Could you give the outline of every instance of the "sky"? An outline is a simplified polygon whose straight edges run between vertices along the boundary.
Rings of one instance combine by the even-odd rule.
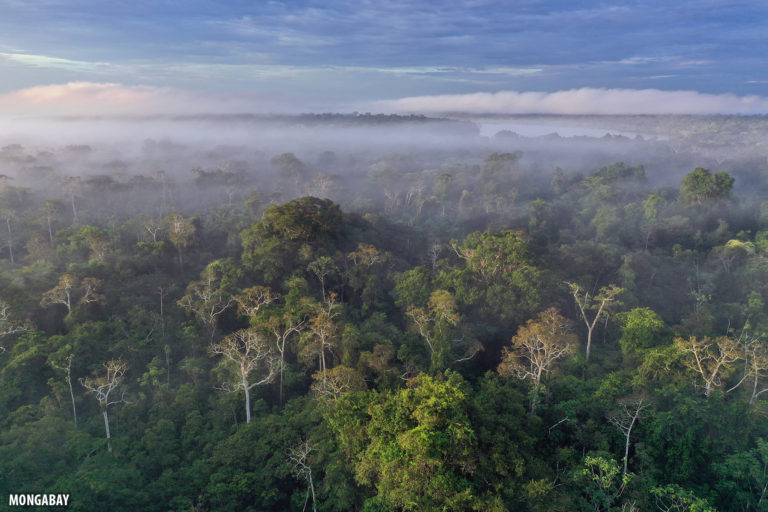
[[[0,112],[48,114],[176,113],[181,112],[360,111],[433,112],[463,110],[475,112],[618,113],[768,113],[768,1],[654,0],[611,2],[576,0],[459,1],[391,0],[255,1],[145,0],[0,0]]]

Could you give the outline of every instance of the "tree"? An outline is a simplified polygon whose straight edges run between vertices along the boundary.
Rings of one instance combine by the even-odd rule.
[[[315,306],[314,316],[309,319],[307,326],[307,343],[302,351],[301,356],[307,361],[317,357],[319,368],[320,377],[325,387],[329,364],[326,358],[326,353],[331,354],[338,341],[338,329],[334,320],[339,316],[336,295],[332,292],[325,301]]]
[[[158,241],[158,237],[163,227],[163,223],[155,218],[149,218],[143,222],[142,226],[147,237],[151,237],[151,242],[155,243]]]
[[[307,195],[320,198],[327,198],[335,182],[338,181],[338,177],[333,176],[324,171],[319,171],[313,176],[311,181],[305,184],[305,190]]]
[[[629,452],[631,433],[634,426],[640,418],[644,410],[651,406],[648,400],[642,397],[632,397],[619,401],[619,411],[609,415],[608,418],[609,422],[625,436],[625,448],[623,460],[623,472],[622,474],[625,478],[627,474]]]
[[[53,358],[49,358],[49,362],[52,367],[61,370],[66,371],[65,379],[68,386],[70,395],[73,412],[73,421],[75,426],[77,426],[77,413],[74,393],[72,383],[72,377],[71,373],[74,354],[70,353],[61,361]]]
[[[26,191],[20,188],[4,185],[0,190],[0,217],[5,221],[7,234],[6,240],[6,244],[9,254],[9,260],[11,264],[15,264],[14,239],[13,226],[18,220],[21,209],[26,201]]]
[[[342,225],[342,213],[338,205],[327,199],[320,199],[312,197],[302,197],[281,205],[271,205],[264,213],[262,220],[258,225],[257,234],[258,238],[276,237],[285,241],[300,241],[307,242],[315,240],[319,241],[329,238],[335,238],[339,233],[339,229]]]
[[[698,497],[694,493],[675,484],[668,484],[670,485],[654,487],[649,492],[654,496],[657,510],[661,512],[716,512],[707,499]]]
[[[77,237],[85,242],[90,252],[89,261],[95,261],[99,262],[104,261],[105,257],[110,253],[113,248],[113,243],[106,232],[93,226],[85,226],[78,232]]]
[[[759,437],[756,441],[756,447],[751,449],[728,455],[723,461],[715,462],[713,466],[719,478],[717,486],[722,496],[726,496],[733,510],[765,510],[764,504],[768,498],[768,442]]]
[[[608,316],[611,308],[617,301],[619,296],[624,290],[624,289],[612,284],[606,287],[602,287],[594,297],[580,286],[574,283],[568,283],[579,311],[588,331],[586,349],[586,359],[589,361],[593,333],[598,321],[604,317]],[[594,312],[594,316],[590,319],[589,312]]]
[[[447,372],[445,376],[431,377],[423,373],[410,380],[407,388],[388,395],[378,396],[371,394],[365,396],[364,416],[353,420],[361,421],[353,436],[342,437],[344,447],[355,462],[356,480],[361,484],[375,487],[377,495],[369,501],[381,510],[426,511],[457,510],[481,510],[469,479],[476,465],[476,436],[471,425],[468,399],[463,380],[458,374]],[[349,407],[345,401],[339,401],[339,407]]]
[[[612,505],[623,493],[629,480],[629,475],[619,476],[620,468],[613,458],[608,458],[600,456],[586,456],[582,468],[576,471],[576,480],[583,485],[583,491],[595,512],[611,510]]]
[[[460,317],[455,299],[451,293],[445,290],[435,290],[430,296],[427,308],[410,306],[405,314],[412,320],[414,330],[420,335],[425,342],[429,350],[432,370],[441,371],[447,367],[451,341],[450,337],[455,326],[459,323]]]
[[[261,220],[241,233],[243,249],[242,261],[247,269],[254,270],[261,274],[264,282],[273,286],[283,282],[284,278],[298,269],[305,269],[311,261],[321,256],[333,253],[333,243],[344,231],[343,215],[338,205],[329,200],[310,197],[302,197],[281,205],[271,205],[265,210]]]
[[[16,213],[11,209],[6,207],[4,208],[0,208],[0,218],[5,220],[7,231],[6,245],[8,249],[10,263],[14,265],[15,261],[13,239],[12,223],[15,223],[17,219]]]
[[[314,486],[312,468],[309,458],[309,454],[317,448],[307,440],[290,449],[288,455],[288,461],[291,467],[293,474],[297,477],[306,480],[308,484],[307,495],[304,504],[305,509],[311,490],[313,512],[317,512],[315,488]]]
[[[68,313],[71,313],[73,308],[77,303],[81,304],[98,303],[102,304],[106,303],[106,297],[97,291],[104,284],[101,280],[91,277],[86,277],[81,280],[74,275],[65,273],[60,277],[57,285],[44,293],[40,302],[41,306],[46,307],[56,304],[61,304],[67,307]],[[78,295],[81,297],[76,301]]]
[[[190,283],[186,289],[186,294],[176,303],[195,316],[202,322],[209,332],[209,342],[213,342],[219,317],[231,306],[235,299],[230,295],[223,284],[223,277],[221,271],[213,262],[201,274],[201,280]]]
[[[522,233],[513,231],[471,233],[461,242],[451,239],[450,246],[463,263],[449,267],[439,273],[436,280],[442,288],[451,289],[460,304],[473,307],[468,313],[475,317],[479,316],[488,322],[502,321],[517,325],[522,323],[542,309],[543,296],[549,293],[548,275],[534,265],[529,245]]]
[[[621,336],[619,341],[624,357],[628,360],[634,358],[637,354],[669,341],[672,335],[664,322],[658,314],[649,308],[634,308],[629,311],[617,314],[616,319],[621,328]]]
[[[78,212],[75,200],[79,193],[82,186],[80,177],[71,177],[71,176],[64,179],[61,186],[65,189],[66,193],[69,198],[73,213],[73,220],[76,224],[78,221]]]
[[[110,428],[108,413],[108,407],[125,401],[123,392],[118,400],[111,398],[112,393],[120,386],[125,372],[128,366],[124,360],[118,359],[106,362],[102,364],[105,371],[103,375],[97,376],[92,378],[88,377],[80,379],[80,383],[87,389],[87,391],[94,394],[100,406],[104,421],[108,450],[111,454],[112,450]]]
[[[711,171],[700,167],[697,167],[683,178],[680,188],[680,201],[685,204],[692,205],[700,205],[708,202],[726,199],[730,197],[733,188],[734,180],[727,172],[718,172],[713,175]]]
[[[183,266],[183,254],[186,249],[190,247],[193,243],[196,231],[195,225],[192,219],[184,217],[181,212],[172,212],[164,219],[168,226],[169,238],[172,244],[177,248],[180,268]]]
[[[293,187],[297,191],[299,190],[299,186],[306,176],[306,167],[303,162],[296,157],[293,153],[284,153],[272,158],[271,164],[277,168],[281,179],[292,182]]]
[[[434,195],[430,200],[436,200],[441,207],[441,217],[445,217],[449,199],[449,189],[453,179],[453,175],[449,173],[445,172],[438,176],[433,189]]]
[[[510,273],[528,268],[531,264],[528,244],[520,232],[507,231],[498,233],[480,232],[470,233],[460,246],[457,240],[452,240],[450,244],[454,252],[466,262],[467,268],[478,274],[481,280],[487,283],[495,282],[506,277]]]
[[[652,193],[642,202],[643,220],[642,229],[645,234],[645,249],[647,250],[651,236],[659,223],[659,216],[666,205],[666,201],[660,194]]]
[[[265,323],[266,329],[271,333],[274,338],[276,348],[279,354],[279,402],[282,406],[283,400],[283,380],[285,364],[286,343],[289,337],[293,334],[299,334],[305,326],[305,320],[295,320],[288,312],[281,316],[276,315],[269,318]]]
[[[53,228],[53,220],[61,214],[62,206],[58,201],[50,200],[46,200],[40,207],[39,211],[43,226],[48,231],[50,246],[54,247]]]
[[[721,386],[723,374],[728,371],[733,363],[743,357],[744,349],[736,340],[723,336],[714,338],[704,337],[700,339],[695,336],[691,336],[687,339],[679,337],[674,340],[675,345],[679,351],[685,355],[684,361],[685,365],[699,375],[704,382],[704,395],[709,398],[713,390]]]
[[[16,320],[11,317],[9,304],[0,298],[0,339],[11,335],[29,331],[33,329],[32,324],[26,321],[22,321]],[[5,349],[0,344],[0,353]]]
[[[212,344],[210,348],[210,354],[223,356],[225,365],[232,371],[234,384],[224,383],[220,389],[229,392],[244,391],[245,397],[246,423],[251,423],[250,390],[257,386],[268,384],[272,381],[276,373],[278,364],[265,338],[252,329],[243,329],[225,337],[220,343]],[[253,374],[258,371],[258,375],[254,378]]]
[[[576,337],[572,332],[570,322],[565,318],[554,308],[549,308],[519,328],[516,335],[512,339],[512,345],[503,349],[501,362],[498,368],[499,374],[506,376],[513,375],[522,380],[530,380],[533,385],[531,404],[531,412],[535,413],[540,390],[542,377],[551,370],[556,361],[572,353],[577,342]]]
[[[751,339],[745,345],[745,353],[746,361],[745,376],[752,380],[752,388],[749,403],[752,404],[759,396],[768,391],[768,387],[764,384],[760,385],[760,381],[768,376],[768,347],[762,340],[756,339]]]
[[[308,264],[307,269],[315,275],[319,281],[321,285],[322,298],[325,299],[325,283],[328,276],[338,273],[338,268],[331,258],[327,256],[322,256],[315,260],[314,260]]]
[[[71,313],[73,301],[73,297],[72,296],[77,286],[78,282],[77,278],[70,274],[63,274],[59,279],[59,281],[57,285],[43,294],[42,299],[40,303],[44,308],[54,304],[62,304],[66,306],[69,314]]]
[[[336,401],[340,397],[346,393],[366,390],[367,386],[363,375],[356,369],[341,365],[328,370],[324,376],[315,375],[315,381],[310,388],[321,398]]]
[[[105,304],[106,300],[106,297],[97,291],[103,286],[103,281],[99,279],[91,277],[84,277],[80,282],[80,288],[82,292],[82,296],[79,302],[82,304],[95,303]]]
[[[254,320],[261,309],[265,306],[273,302],[277,297],[268,287],[262,286],[255,286],[243,290],[240,294],[233,296],[234,300],[237,302],[240,313],[245,315]]]

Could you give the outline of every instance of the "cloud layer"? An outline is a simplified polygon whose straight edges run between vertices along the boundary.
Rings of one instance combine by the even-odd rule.
[[[33,87],[0,95],[0,111],[9,115],[54,116],[112,116],[117,115],[140,116],[188,114],[279,113],[319,110],[348,110],[353,109],[383,112],[436,114],[456,112],[480,114],[558,114],[569,115],[592,114],[604,115],[621,114],[768,114],[768,96],[739,96],[731,94],[708,94],[695,91],[664,91],[656,89],[619,89],[585,88],[551,92],[529,92],[507,91],[491,93],[415,96],[351,106],[329,105],[313,108],[308,105],[289,104],[276,98],[256,93],[229,94],[191,91],[177,88],[142,86],[129,86],[113,83],[72,82],[68,83]]]
[[[434,113],[463,112],[483,114],[597,114],[601,115],[624,114],[768,114],[768,98],[754,95],[738,96],[731,94],[708,94],[695,91],[664,91],[656,89],[625,89],[581,88],[554,92],[527,92],[507,91],[488,93],[418,96],[389,101],[378,101],[375,106],[384,111],[410,113]]]
[[[249,112],[280,112],[288,109],[266,97],[255,94],[229,94],[205,93],[166,87],[138,86],[128,86],[115,83],[71,82],[70,83],[39,86],[23,89],[0,95],[0,111],[7,115],[30,116],[142,116],[185,114],[223,114]]]

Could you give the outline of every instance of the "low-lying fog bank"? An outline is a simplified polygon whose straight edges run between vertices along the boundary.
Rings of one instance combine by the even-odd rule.
[[[0,172],[6,187],[23,188],[42,199],[105,201],[119,199],[112,212],[143,206],[164,214],[170,207],[194,211],[255,193],[272,202],[307,194],[329,197],[350,208],[368,208],[371,204],[397,205],[400,196],[411,197],[436,188],[441,180],[470,191],[491,154],[510,154],[501,172],[506,180],[518,181],[518,193],[535,197],[549,183],[553,169],[586,175],[598,168],[620,161],[630,165],[643,165],[649,184],[662,187],[676,185],[684,174],[699,166],[733,173],[739,193],[764,191],[768,174],[768,118],[726,116],[500,116],[436,118],[352,113],[348,114],[312,114],[295,116],[243,115],[21,118],[0,120]]]

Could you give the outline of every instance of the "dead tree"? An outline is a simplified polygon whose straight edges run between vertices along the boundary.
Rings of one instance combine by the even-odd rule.
[[[650,407],[650,403],[642,397],[623,400],[619,402],[620,410],[615,413],[608,416],[608,421],[625,436],[625,448],[623,462],[623,475],[627,475],[628,465],[628,456],[632,429],[639,420],[643,411]]]
[[[127,369],[127,363],[119,359],[106,362],[102,365],[105,370],[104,374],[96,377],[80,379],[81,384],[90,392],[94,394],[99,404],[103,416],[108,447],[108,451],[112,453],[110,426],[108,414],[108,407],[125,401],[123,392],[119,399],[114,399],[113,393],[120,385],[125,372]]]
[[[592,339],[595,327],[600,319],[608,316],[610,307],[618,300],[618,296],[625,290],[615,285],[611,285],[601,288],[596,295],[592,296],[589,292],[585,290],[580,286],[574,283],[567,283],[571,290],[573,296],[582,318],[587,328],[586,360],[589,360],[591,348]],[[595,312],[591,319],[589,312]]]
[[[225,363],[232,369],[234,383],[225,383],[219,389],[228,392],[235,392],[242,389],[245,394],[246,423],[251,423],[250,390],[257,386],[263,385],[272,381],[277,371],[278,363],[271,350],[265,338],[252,329],[243,329],[227,336],[219,343],[211,345],[210,350],[211,355],[223,355]],[[260,369],[259,375],[254,379],[254,373]]]
[[[283,398],[283,381],[285,362],[286,343],[289,337],[293,334],[299,334],[305,326],[305,320],[295,320],[287,314],[282,317],[271,317],[267,322],[267,327],[275,339],[275,345],[279,355],[279,402],[282,406]]]
[[[146,232],[145,237],[148,241],[151,236],[151,242],[155,243],[158,241],[158,237],[163,227],[163,222],[154,218],[150,218],[145,220],[143,224],[144,231]]]
[[[311,491],[313,512],[317,512],[316,503],[316,496],[313,482],[312,467],[308,460],[308,456],[315,448],[309,441],[305,441],[290,449],[288,455],[288,461],[291,467],[293,474],[297,477],[306,480],[308,484],[307,495],[304,504],[304,511]]]

